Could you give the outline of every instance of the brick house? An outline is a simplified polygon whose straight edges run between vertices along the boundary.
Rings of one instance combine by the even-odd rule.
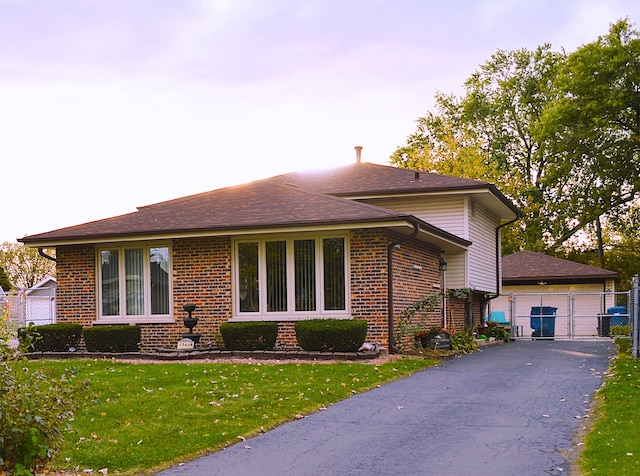
[[[520,217],[518,209],[490,183],[361,162],[358,158],[355,164],[324,171],[293,173],[141,207],[133,213],[25,237],[20,240],[26,246],[57,250],[57,322],[76,322],[86,326],[121,323],[142,325],[141,351],[146,352],[162,347],[174,348],[184,331],[185,303],[196,304],[197,332],[203,335],[197,348],[215,341],[220,323],[227,321],[278,320],[280,344],[295,346],[294,322],[306,318],[367,319],[367,340],[391,351],[398,336],[397,324],[400,312],[422,296],[453,288],[472,290],[467,299],[446,298],[429,317],[431,325],[442,323],[459,328],[480,321],[486,311],[487,300],[499,292],[500,227]]]

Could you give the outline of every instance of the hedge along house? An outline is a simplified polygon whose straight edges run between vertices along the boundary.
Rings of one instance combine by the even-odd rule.
[[[478,321],[486,299],[499,292],[500,226],[519,217],[517,208],[490,183],[361,162],[359,150],[355,164],[316,173],[292,173],[142,207],[133,213],[21,238],[21,242],[30,247],[55,248],[57,263],[57,322],[75,322],[87,326],[106,324],[141,324],[141,351],[146,352],[162,347],[174,348],[186,329],[183,324],[185,303],[196,304],[197,332],[201,334],[200,348],[215,342],[220,323],[228,321],[278,320],[280,344],[295,346],[294,322],[306,318],[366,319],[368,323],[367,340],[392,351],[400,313],[423,296],[451,288],[473,288],[467,304],[448,298],[430,317],[435,325],[445,319],[459,327],[465,324],[465,307]]]

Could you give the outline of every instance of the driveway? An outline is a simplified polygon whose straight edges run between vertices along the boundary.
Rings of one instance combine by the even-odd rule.
[[[194,475],[277,475],[281,476],[356,475],[400,475],[511,476],[569,474],[570,467],[567,455],[578,429],[584,426],[594,392],[601,384],[609,359],[615,352],[615,345],[609,339],[596,342],[566,341],[519,341],[493,347],[450,361],[335,404],[324,410],[218,452],[159,473],[163,476]]]

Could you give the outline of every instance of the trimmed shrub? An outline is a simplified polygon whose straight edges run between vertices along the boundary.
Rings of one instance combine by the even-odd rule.
[[[102,325],[84,328],[83,335],[87,351],[92,352],[111,352],[115,353],[130,352],[135,352],[139,350],[139,346],[141,335],[141,329],[139,325]]]
[[[80,324],[66,323],[60,323],[37,326],[31,326],[18,329],[18,337],[22,348],[37,352],[67,352],[70,348],[74,348],[78,346],[82,333],[82,327]]]
[[[269,321],[257,321],[255,322],[225,322],[220,325],[220,334],[226,350],[241,350],[245,351],[262,350],[271,350],[275,347],[278,331],[278,323]]]
[[[366,339],[367,329],[367,323],[365,320],[329,319],[311,319],[296,322],[295,327],[295,331],[298,344],[306,351],[337,352],[356,352],[362,345]]]

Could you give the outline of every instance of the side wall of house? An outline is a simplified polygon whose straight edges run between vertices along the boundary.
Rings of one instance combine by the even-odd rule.
[[[57,246],[56,252],[57,306],[56,310],[58,322],[67,322],[80,324],[84,326],[90,326],[96,320],[96,281],[95,264],[96,258],[94,245],[70,245],[68,246]]]
[[[215,345],[220,323],[225,322],[232,317],[231,239],[227,237],[204,237],[198,238],[173,239],[172,244],[172,291],[174,323],[164,324],[142,324],[141,352],[149,352],[161,348],[174,349],[178,341],[187,330],[182,323],[187,314],[182,308],[186,303],[198,306],[192,316],[200,319],[194,330],[202,336],[197,348],[206,349],[210,344]],[[387,245],[402,237],[387,230],[357,229],[350,232],[350,311],[354,319],[366,319],[368,323],[367,341],[376,343],[383,349],[388,349]],[[96,253],[94,245],[70,245],[57,248],[58,310],[58,322],[76,322],[86,326],[94,325],[97,316],[96,303]],[[405,308],[425,295],[440,291],[435,287],[440,281],[438,262],[440,251],[432,246],[412,239],[394,250],[394,316],[396,320]],[[280,322],[279,327],[278,344],[289,347],[296,346],[294,322]],[[434,325],[438,322],[440,311],[436,310],[430,316]]]
[[[199,348],[214,346],[220,323],[228,320],[231,316],[231,263],[230,258],[231,242],[229,237],[202,237],[196,238],[174,239],[172,243],[172,256],[173,274],[172,287],[174,324],[152,324],[143,326],[143,350],[153,350],[160,347],[175,348],[177,343],[187,331],[183,323],[188,314],[182,307],[186,304],[196,304],[196,309],[191,316],[200,319],[193,332],[201,334]]]
[[[365,319],[368,323],[367,341],[376,344],[382,348],[388,348],[388,338],[387,311],[388,307],[387,292],[387,245],[389,241],[386,233],[369,229],[362,230],[355,230],[350,233],[350,270],[351,316],[356,319]]]
[[[499,223],[498,219],[474,201],[469,199],[467,203],[469,222],[469,234],[468,238],[473,244],[469,247],[468,256],[468,287],[487,293],[498,293],[497,271],[498,261],[496,257],[496,244],[495,231]]]
[[[442,322],[441,278],[439,264],[441,251],[432,245],[414,240],[403,243],[393,251],[393,295],[395,327],[394,332],[395,345],[412,345],[413,335],[405,333],[400,325],[400,317],[407,308],[424,297],[435,294],[439,296],[433,310],[413,317],[409,325],[419,325],[427,327],[440,326]],[[399,235],[392,235],[391,238],[394,242],[398,240]]]
[[[368,203],[408,213],[448,232],[473,242],[466,253],[447,254],[447,288],[463,288],[470,287],[483,292],[497,293],[495,231],[499,223],[499,219],[470,198],[459,195],[446,195],[444,196],[390,198],[384,199],[364,200]]]
[[[468,239],[469,233],[469,228],[467,211],[465,206],[466,200],[464,196],[456,195],[445,195],[443,196],[432,196],[426,197],[422,196],[363,200],[364,202],[410,214],[424,221],[461,238]],[[449,254],[446,256],[447,264],[447,287],[456,288],[468,287],[468,252],[461,252],[453,255]]]

